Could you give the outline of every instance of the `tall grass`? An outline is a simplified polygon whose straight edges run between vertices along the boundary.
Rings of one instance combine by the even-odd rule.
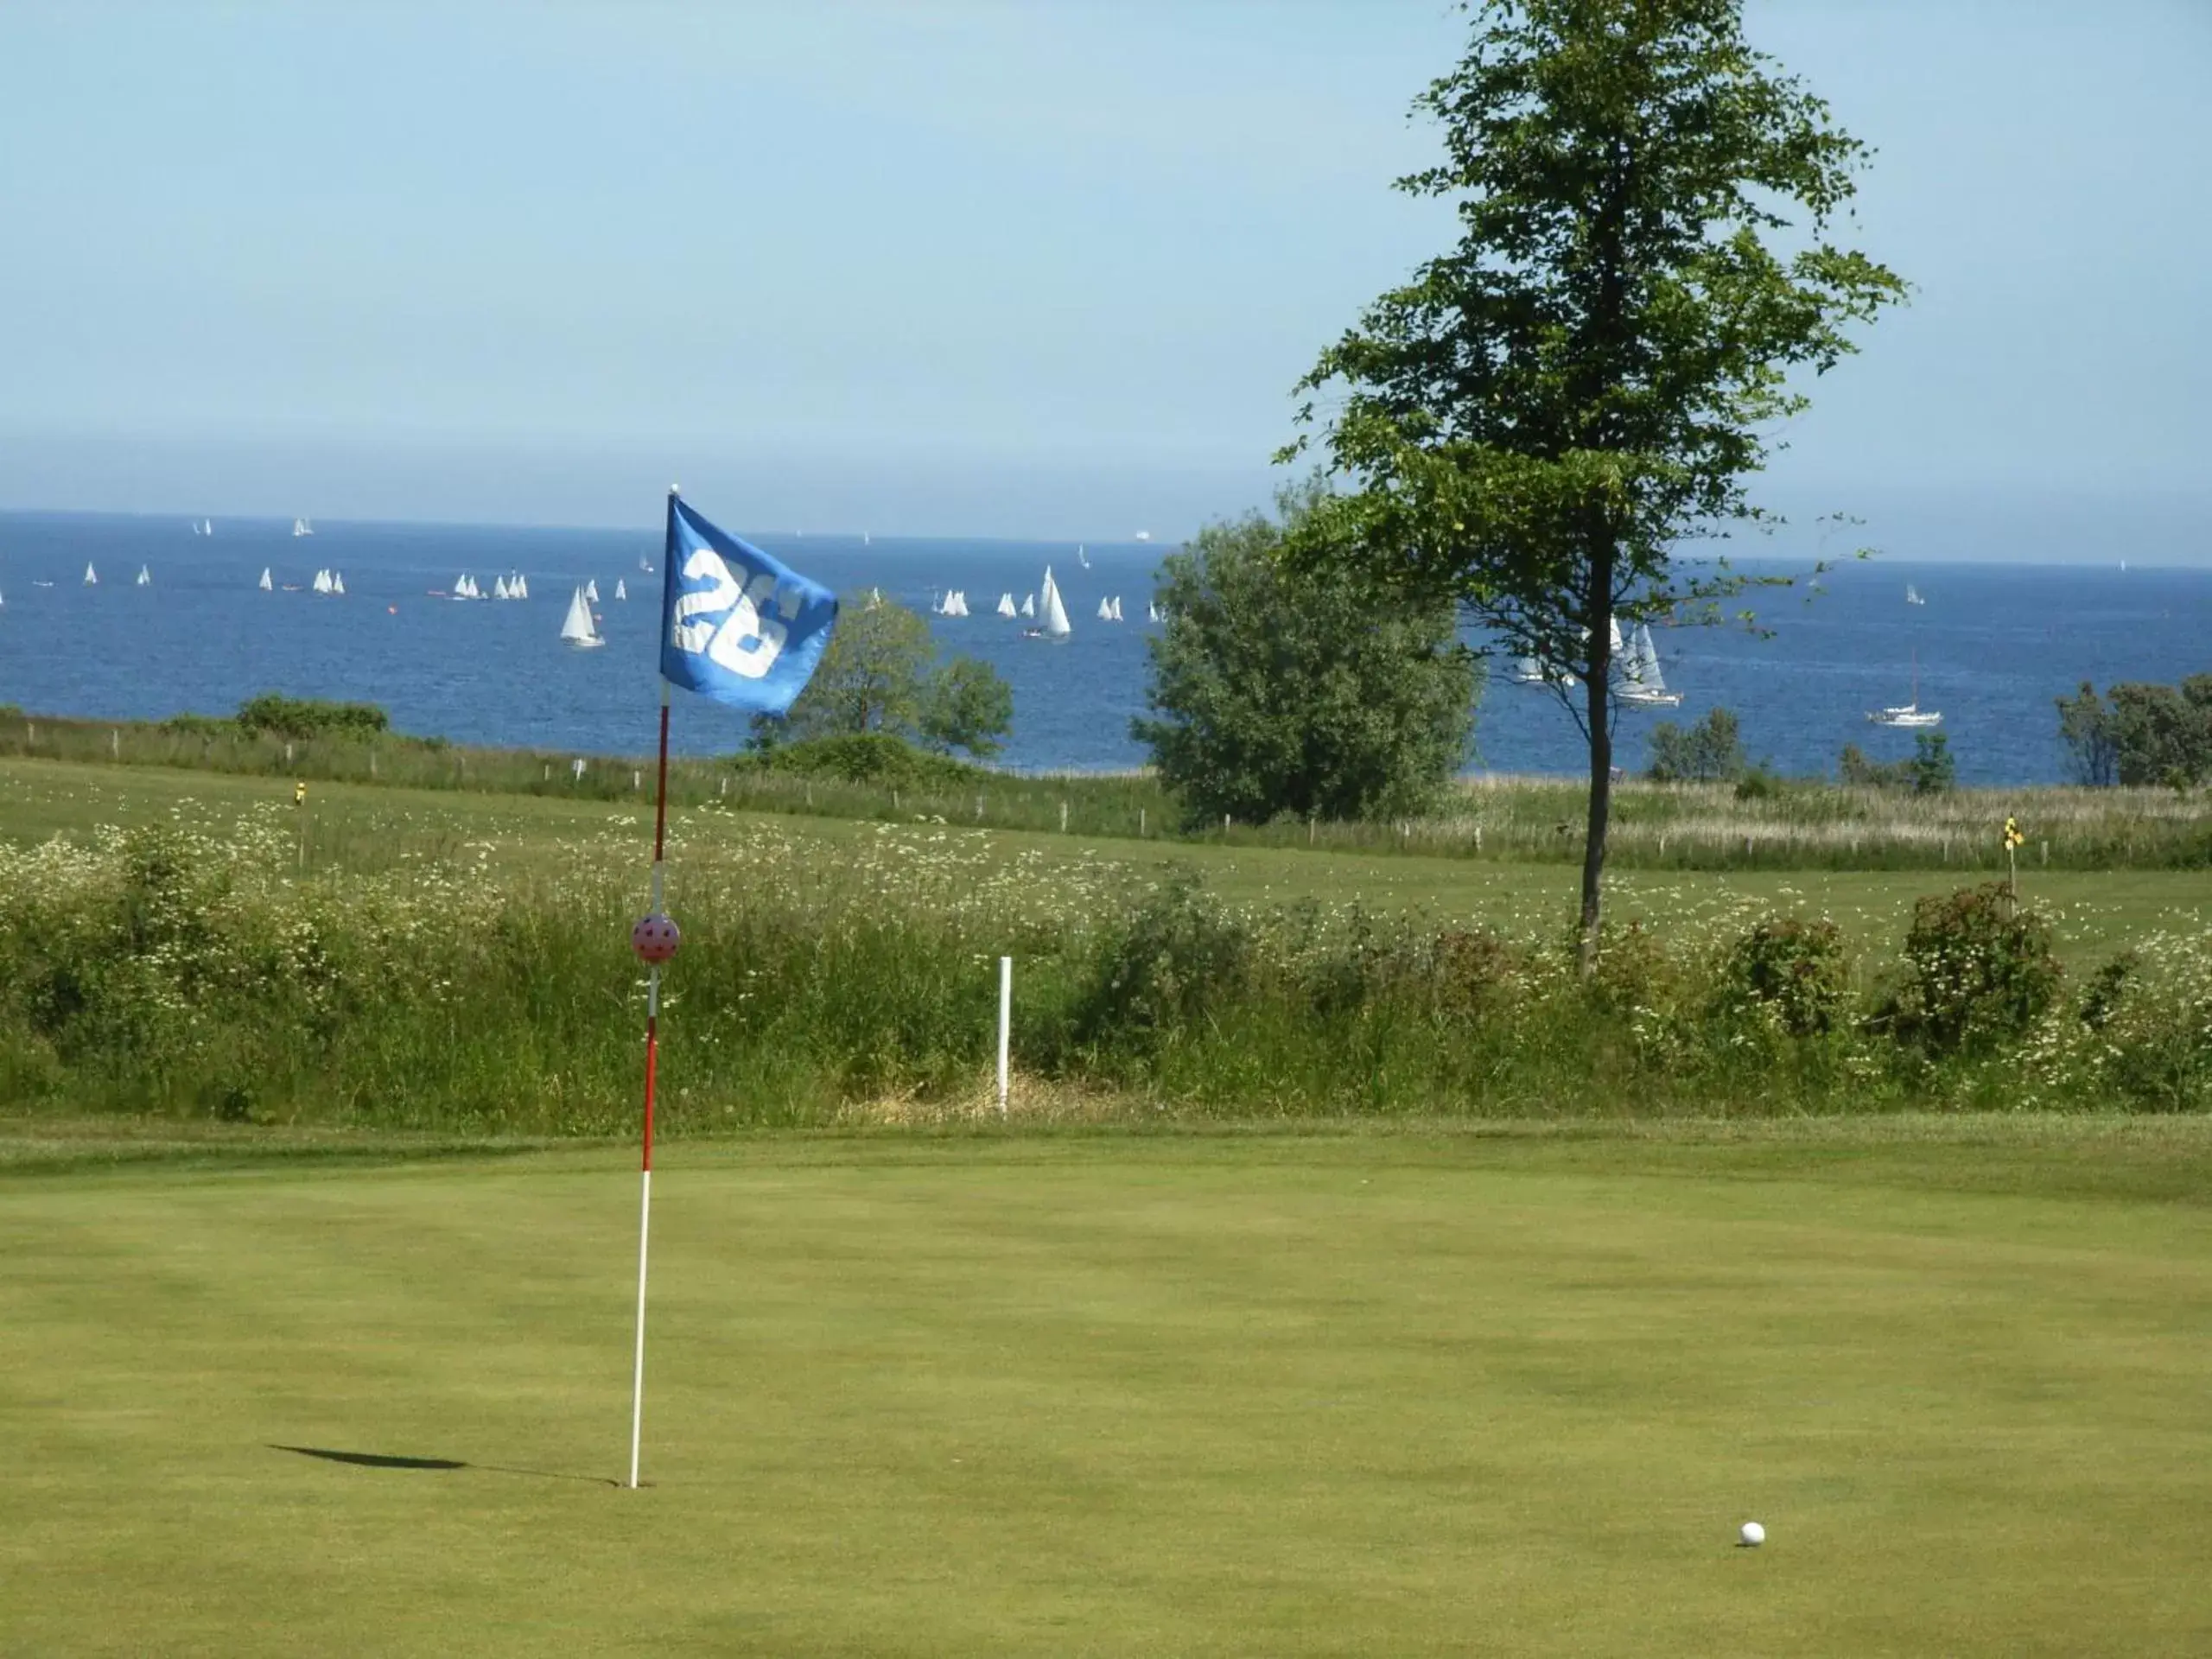
[[[1014,1051],[1026,1101],[1043,1091],[1185,1114],[1752,1115],[1974,1105],[2200,1110],[2212,1105],[2212,940],[2157,939],[1969,1050],[1913,1039],[1893,1011],[1968,982],[1953,963],[1936,992],[1907,984],[1904,962],[1846,959],[1832,931],[1767,927],[1758,909],[1717,912],[1663,939],[1631,925],[1611,937],[1595,982],[1578,977],[1565,939],[1497,934],[1321,906],[1232,911],[1181,876],[1144,884],[1108,867],[1048,869],[1039,857],[1002,861],[950,833],[881,832],[829,863],[760,821],[732,824],[725,856],[685,858],[671,901],[687,940],[667,982],[664,1093],[671,1128],[821,1122],[918,1103],[947,1110],[979,1096],[992,1058],[996,957],[1019,958]],[[463,1130],[612,1133],[635,1119],[643,980],[625,944],[643,895],[587,855],[560,868],[492,875],[480,849],[372,871],[299,874],[292,823],[275,808],[215,835],[166,825],[0,853],[0,1099],[10,1105]]]
[[[1752,869],[1950,870],[1965,879],[2005,868],[1999,831],[2007,817],[2018,817],[2028,839],[2020,858],[2028,868],[2086,870],[2212,868],[2212,797],[2164,789],[2034,787],[1961,790],[1932,796],[1800,781],[1747,800],[1726,785],[1629,782],[1615,786],[1608,857],[1620,869],[1705,871]],[[1574,781],[1525,777],[1464,780],[1434,816],[1393,823],[1185,823],[1179,805],[1148,773],[1029,775],[976,768],[960,781],[889,785],[800,776],[715,760],[677,759],[670,765],[671,804],[899,823],[928,822],[1042,832],[1515,861],[1580,862],[1586,792]],[[463,747],[429,739],[286,739],[226,729],[180,731],[153,724],[60,720],[0,709],[0,755],[594,801],[650,801],[655,783],[652,758]]]

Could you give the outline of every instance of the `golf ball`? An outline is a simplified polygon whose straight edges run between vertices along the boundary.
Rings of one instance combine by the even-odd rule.
[[[1754,1548],[1763,1545],[1766,1535],[1764,1525],[1755,1521],[1744,1522],[1740,1529],[1740,1542],[1743,1547]]]

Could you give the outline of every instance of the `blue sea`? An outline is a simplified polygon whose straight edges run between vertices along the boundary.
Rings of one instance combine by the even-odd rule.
[[[218,519],[207,537],[178,518],[0,513],[0,702],[54,715],[121,718],[227,712],[261,690],[380,703],[401,730],[476,744],[632,754],[651,749],[656,717],[654,642],[660,556],[658,526],[623,531],[318,522],[312,537],[295,537],[290,522]],[[2052,701],[2084,681],[2171,680],[2212,669],[2212,569],[1897,563],[1885,559],[1834,570],[1810,597],[1802,588],[1750,594],[1767,638],[1722,627],[1657,630],[1665,677],[1685,697],[1680,710],[1622,716],[1622,764],[1640,765],[1649,727],[1725,705],[1738,714],[1749,751],[1788,772],[1827,772],[1847,742],[1883,759],[1910,753],[1912,734],[1870,727],[1865,710],[1917,696],[1939,711],[1965,782],[2048,782],[2064,775]],[[751,539],[845,593],[873,587],[923,613],[944,588],[965,590],[973,615],[930,620],[942,648],[984,658],[1013,685],[1016,724],[1003,760],[1021,769],[1113,769],[1141,764],[1128,722],[1142,709],[1147,664],[1145,610],[1161,546],[849,537],[759,533]],[[1569,773],[1582,766],[1580,734],[1554,697],[1499,674],[1484,696],[1478,722],[1478,771]],[[1076,626],[1058,645],[1033,640],[992,612],[1001,592],[1033,593],[1049,563]],[[744,741],[741,718],[687,697],[672,723],[675,747],[690,754],[728,751]],[[573,588],[595,580],[607,649],[578,653],[556,637]],[[526,574],[529,600],[468,603],[435,596],[469,573],[489,592],[496,575]],[[344,598],[308,591],[319,567],[343,574]],[[1128,622],[1096,621],[1098,601],[1118,595]],[[279,590],[257,590],[265,566]]]

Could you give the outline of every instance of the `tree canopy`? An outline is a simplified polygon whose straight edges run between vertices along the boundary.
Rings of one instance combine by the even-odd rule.
[[[2127,682],[2112,686],[2103,698],[2086,681],[2075,697],[2057,699],[2061,733],[2078,780],[2089,784],[2194,785],[2212,776],[2212,673],[2188,677],[2177,686]]]
[[[1229,814],[1250,823],[1288,815],[1344,819],[1406,815],[1431,804],[1468,754],[1479,664],[1456,642],[1452,603],[1381,587],[1352,560],[1287,561],[1281,556],[1287,538],[1314,532],[1319,490],[1285,492],[1280,524],[1259,515],[1211,526],[1165,563],[1156,596],[1166,622],[1150,640],[1149,716],[1131,722],[1162,779],[1195,823]]]
[[[879,733],[910,741],[918,738],[944,751],[959,747],[981,759],[996,753],[1013,725],[1012,690],[988,664],[963,655],[939,667],[927,624],[919,614],[892,601],[873,598],[847,601],[814,674],[783,721],[755,721],[756,741]]]
[[[1357,546],[1379,574],[1409,590],[1452,597],[1504,648],[1575,676],[1570,703],[1588,739],[1591,785],[1581,906],[1586,964],[1596,948],[1618,686],[1610,638],[1613,620],[1713,620],[1745,579],[1727,569],[1679,562],[1682,540],[1761,516],[1745,485],[1768,457],[1774,425],[1806,406],[1797,373],[1825,372],[1853,348],[1847,330],[1903,296],[1900,279],[1862,254],[1833,245],[1827,227],[1851,200],[1864,148],[1834,124],[1825,105],[1745,41],[1738,0],[1478,0],[1466,55],[1416,101],[1443,130],[1445,160],[1397,182],[1402,191],[1454,203],[1459,241],[1372,304],[1302,381],[1301,422],[1319,431],[1332,465],[1353,483],[1336,509],[1346,529],[1314,547]]]

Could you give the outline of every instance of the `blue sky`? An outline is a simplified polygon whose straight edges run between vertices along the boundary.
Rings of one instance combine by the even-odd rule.
[[[1434,153],[1407,103],[1456,56],[1465,25],[1435,0],[810,0],[810,3],[115,5],[10,0],[0,18],[0,506],[613,524],[652,522],[666,483],[748,527],[1109,538],[1146,527],[1165,538],[1265,499],[1298,375],[1358,307],[1448,238],[1448,220],[1386,185]],[[1751,7],[1751,31],[1880,151],[1865,183],[1857,239],[1916,284],[1792,430],[1769,494],[1787,506],[1928,505],[1974,550],[1976,517],[2152,512],[2179,558],[2210,558],[2212,330],[2212,3],[2127,0],[2097,8],[2021,0],[1789,0]]]

